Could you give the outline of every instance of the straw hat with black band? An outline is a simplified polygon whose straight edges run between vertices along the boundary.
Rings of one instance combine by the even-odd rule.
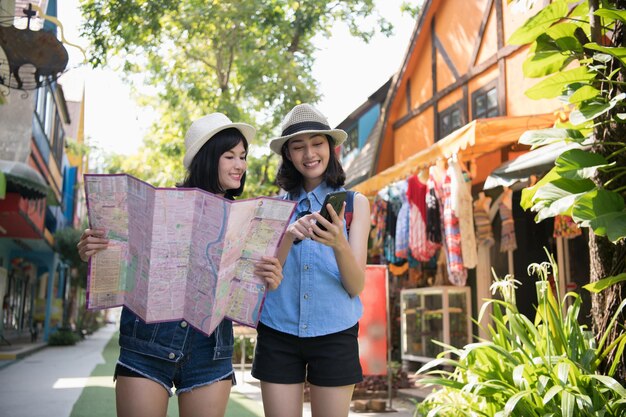
[[[333,146],[339,146],[347,139],[347,133],[340,129],[331,129],[325,116],[318,110],[310,104],[304,103],[296,106],[286,115],[281,124],[282,133],[280,137],[273,138],[270,143],[270,149],[277,154],[281,156],[281,147],[291,138],[300,134],[314,134],[318,133],[332,137],[334,141]]]
[[[225,115],[221,113],[213,113],[194,121],[185,135],[185,145],[186,151],[183,161],[185,168],[189,168],[194,157],[199,152],[203,145],[221,131],[230,128],[235,128],[239,130],[249,143],[253,140],[256,134],[256,129],[248,124],[242,123],[234,123]]]

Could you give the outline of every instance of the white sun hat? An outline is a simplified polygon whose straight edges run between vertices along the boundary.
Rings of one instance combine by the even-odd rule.
[[[185,146],[186,150],[183,162],[185,168],[189,168],[192,161],[195,156],[206,142],[210,140],[214,135],[223,130],[230,128],[235,128],[240,131],[249,143],[253,140],[256,134],[256,129],[250,125],[243,123],[234,123],[224,114],[216,112],[203,117],[194,121],[185,135]]]
[[[295,106],[285,117],[281,124],[281,128],[282,132],[280,137],[271,139],[270,145],[270,149],[274,152],[280,155],[283,144],[296,135],[307,133],[318,133],[331,136],[334,140],[334,146],[338,146],[344,142],[347,137],[347,133],[343,130],[339,129],[331,129],[325,116],[318,110],[310,104],[304,103]]]

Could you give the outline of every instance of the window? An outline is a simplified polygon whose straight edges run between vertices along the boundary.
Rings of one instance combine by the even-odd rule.
[[[439,113],[439,129],[438,140],[443,138],[455,130],[459,128],[465,124],[462,105],[462,101],[459,101],[446,109]]]
[[[51,153],[60,168],[62,161],[65,139],[65,134],[59,111],[57,108],[52,88],[48,85],[37,88],[37,96],[35,109],[35,113],[33,117],[33,135],[36,143],[44,159],[48,163],[48,157]]]
[[[355,126],[346,131],[348,135],[347,139],[346,139],[342,145],[342,156],[346,156],[354,150],[358,148],[358,125]]]
[[[497,89],[494,82],[492,82],[472,94],[472,113],[473,119],[496,117],[500,114],[498,106],[498,98]]]

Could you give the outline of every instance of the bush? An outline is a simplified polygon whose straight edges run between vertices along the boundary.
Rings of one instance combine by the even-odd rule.
[[[48,339],[48,344],[52,346],[62,346],[75,345],[80,339],[79,335],[72,331],[71,329],[63,328],[51,334]]]
[[[251,364],[253,360],[255,345],[255,341],[253,337],[243,336],[246,338],[245,349],[245,363]],[[234,340],[233,357],[233,364],[241,364],[241,344],[242,342],[241,337],[236,336]]]
[[[626,303],[622,302],[607,331],[617,331],[619,335],[611,345],[606,346],[607,334],[595,336],[577,322],[581,301],[577,294],[568,293],[563,301],[554,296],[549,279],[551,269],[558,284],[557,269],[553,258],[549,256],[550,262],[529,265],[529,271],[539,276],[540,280],[536,283],[538,302],[535,321],[518,312],[515,299],[515,280],[509,276],[495,282],[491,288],[500,292],[503,300],[491,300],[493,325],[488,326],[491,339],[469,344],[461,349],[445,346],[446,351],[417,372],[428,374],[423,382],[440,387],[417,406],[416,415],[453,417],[468,416],[503,417],[568,416],[590,416],[616,417],[626,415],[626,390],[614,377],[615,366],[605,375],[598,373],[598,366],[612,351],[616,352],[616,364],[621,357],[626,341],[626,334],[617,326],[616,318]],[[571,298],[571,306],[564,302]]]

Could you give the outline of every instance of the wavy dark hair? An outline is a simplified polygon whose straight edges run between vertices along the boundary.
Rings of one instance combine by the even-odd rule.
[[[282,161],[277,173],[276,182],[280,187],[290,193],[297,192],[304,183],[304,177],[295,167],[291,160],[287,156],[287,146],[289,141],[286,141],[281,148]],[[346,175],[334,151],[334,141],[331,136],[325,135],[327,139],[330,150],[329,162],[326,170],[324,174],[324,179],[328,185],[334,188],[342,187],[345,183]]]
[[[196,187],[212,193],[224,193],[225,198],[231,199],[242,194],[245,184],[246,174],[244,173],[241,179],[241,185],[238,189],[223,190],[219,182],[219,174],[218,169],[220,156],[230,150],[242,142],[247,154],[248,148],[248,142],[242,133],[237,128],[228,128],[217,133],[209,140],[204,144],[192,160],[187,172],[186,179],[177,186],[181,187]]]

